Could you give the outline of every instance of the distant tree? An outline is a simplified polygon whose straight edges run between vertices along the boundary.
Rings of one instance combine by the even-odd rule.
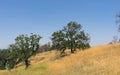
[[[118,32],[120,32],[120,13],[117,14],[117,19],[116,23],[118,24]]]
[[[119,42],[118,37],[119,36],[114,36],[112,42],[112,44]]]
[[[116,18],[116,22],[118,26],[117,27],[117,31],[120,32],[120,11],[116,16],[117,20]],[[113,39],[111,43],[114,44],[112,43],[116,43],[120,42],[119,35],[118,34],[115,36],[113,36]]]
[[[41,46],[40,47],[38,51],[39,52],[43,52],[50,51],[51,47],[50,43],[48,41],[48,43]]]
[[[12,54],[14,58],[14,56],[15,56],[17,60],[16,63],[21,62],[19,61],[23,61],[25,64],[25,65],[27,69],[30,64],[30,61],[28,60],[31,56],[36,54],[36,53],[39,48],[39,40],[42,38],[40,36],[35,34],[31,34],[30,36],[26,35],[22,35],[24,34],[20,35],[15,39],[15,44],[10,45],[10,48],[8,49],[12,50],[10,51],[14,53]]]
[[[90,39],[88,34],[85,34],[84,30],[82,30],[82,26],[81,25],[76,23],[77,22],[70,22],[66,25],[68,26],[66,26],[61,30],[53,33],[52,36],[52,40],[53,46],[57,49],[62,50],[63,54],[64,52],[64,51],[66,48],[71,49],[71,53],[75,53],[74,52],[76,49],[77,48],[83,49],[88,48],[90,47],[89,42]]]

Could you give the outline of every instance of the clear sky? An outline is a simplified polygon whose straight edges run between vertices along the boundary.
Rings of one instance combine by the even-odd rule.
[[[75,21],[83,26],[83,28],[86,32],[90,34],[91,40],[91,45],[93,46],[97,45],[101,45],[109,43],[112,39],[114,35],[117,35],[117,26],[115,22],[116,20],[116,15],[120,10],[120,0],[0,0],[0,48],[7,48],[9,44],[14,43],[14,38],[20,34],[26,34],[35,33],[40,35],[43,37],[40,42],[42,44],[44,44],[50,41],[51,35],[53,32],[63,28],[67,23],[71,21]]]

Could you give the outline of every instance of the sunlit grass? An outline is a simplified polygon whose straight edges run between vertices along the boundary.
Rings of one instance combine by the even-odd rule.
[[[28,69],[24,69],[24,66],[16,68],[10,71],[4,70],[6,71],[0,71],[0,75],[120,75],[120,44],[116,44],[112,45],[107,45],[103,46],[93,47],[84,51],[77,51],[76,53],[72,54],[69,55],[64,57],[60,59],[58,59],[52,60],[57,56],[55,51],[47,52],[39,54],[31,58],[31,65]],[[69,54],[69,52],[67,53]]]

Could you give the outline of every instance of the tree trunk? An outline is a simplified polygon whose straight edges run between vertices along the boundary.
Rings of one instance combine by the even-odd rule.
[[[73,44],[73,42],[71,42],[71,53],[74,53]]]
[[[26,58],[25,63],[26,68],[28,68],[29,64],[30,66],[28,59],[27,60]]]
[[[71,53],[74,53],[74,51],[72,47],[71,49]]]

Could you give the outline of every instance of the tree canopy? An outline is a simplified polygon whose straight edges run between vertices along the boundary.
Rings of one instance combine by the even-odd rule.
[[[90,47],[89,42],[90,38],[89,35],[84,32],[84,30],[82,30],[82,26],[79,24],[75,22],[70,22],[66,25],[68,26],[66,26],[61,30],[57,31],[52,34],[52,38],[51,38],[54,49],[55,48],[59,50],[63,53],[64,53],[64,50],[68,49],[66,48],[71,49],[71,53],[75,53],[73,52],[77,49],[76,48],[82,49],[89,48]]]
[[[13,67],[21,62],[25,62],[24,63],[27,69],[30,64],[30,62],[29,58],[34,55],[36,54],[39,49],[39,42],[41,38],[41,36],[35,34],[31,34],[29,37],[26,33],[26,35],[22,34],[23,35],[19,35],[17,38],[16,36],[15,43],[10,45],[10,47],[6,50],[4,50],[0,51],[0,69],[9,69],[13,68]]]

